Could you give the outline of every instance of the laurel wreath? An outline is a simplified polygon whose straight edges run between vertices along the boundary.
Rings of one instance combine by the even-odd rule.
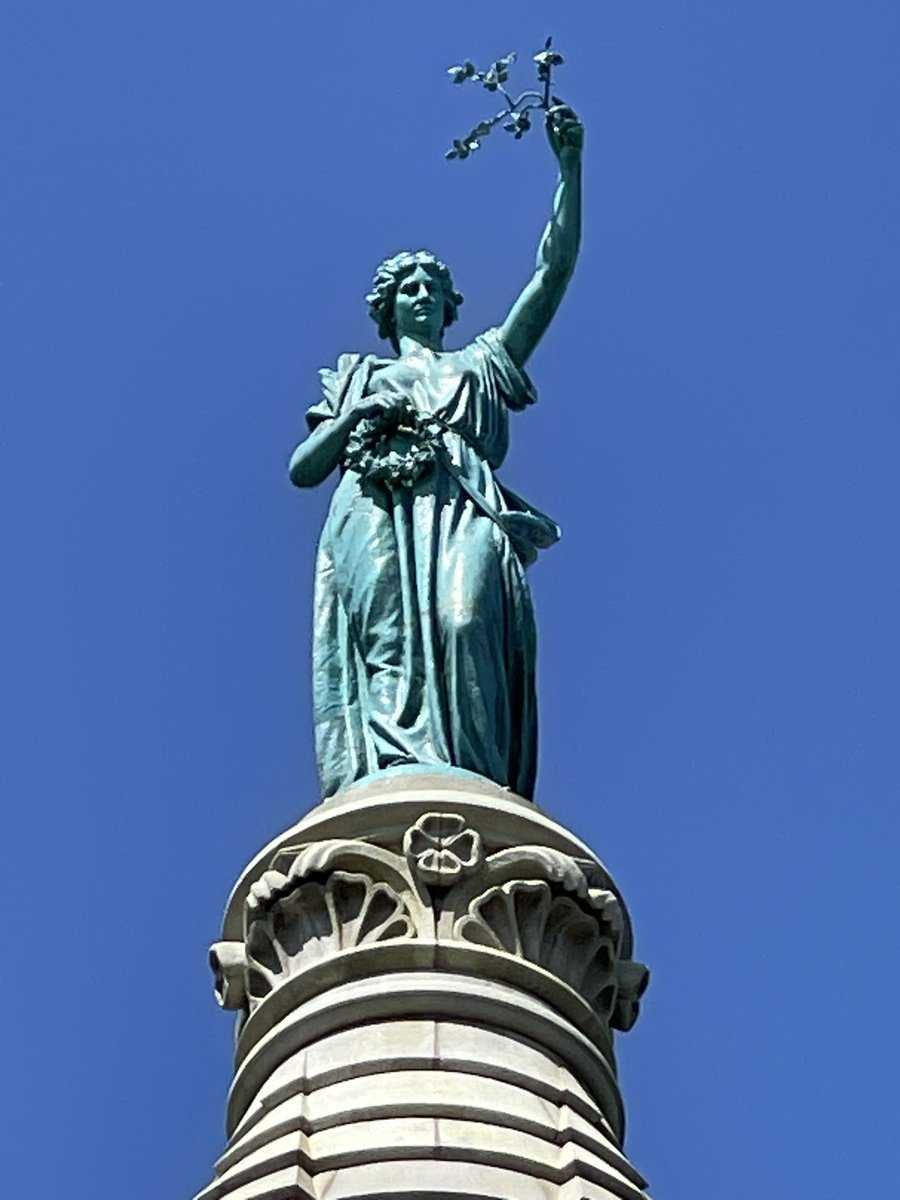
[[[367,480],[384,483],[390,486],[412,487],[433,469],[444,446],[442,423],[435,417],[421,413],[411,406],[405,406],[390,414],[362,419],[349,437],[343,461],[346,467],[357,472]]]

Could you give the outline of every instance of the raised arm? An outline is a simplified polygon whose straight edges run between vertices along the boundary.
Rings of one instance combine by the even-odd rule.
[[[547,112],[548,139],[560,165],[560,175],[552,215],[539,244],[535,273],[514,304],[500,331],[507,351],[518,366],[523,366],[543,336],[558,308],[575,267],[581,236],[581,175],[583,128],[574,110],[560,104]]]

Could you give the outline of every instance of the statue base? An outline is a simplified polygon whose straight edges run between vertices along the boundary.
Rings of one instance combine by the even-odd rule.
[[[226,910],[223,937],[210,951],[220,1003],[238,1012],[236,1071],[228,1105],[228,1148],[216,1165],[216,1178],[196,1200],[330,1200],[488,1198],[495,1200],[646,1200],[645,1182],[623,1154],[624,1115],[616,1074],[612,1032],[632,1027],[648,970],[634,961],[628,912],[607,870],[585,845],[531,803],[467,771],[404,768],[367,779],[320,805],[258,855],[239,879]]]

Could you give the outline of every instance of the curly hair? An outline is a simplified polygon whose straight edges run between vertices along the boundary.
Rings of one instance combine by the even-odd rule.
[[[369,314],[378,326],[379,336],[390,340],[395,350],[398,349],[394,313],[396,293],[404,276],[420,265],[434,274],[444,284],[445,296],[444,316],[442,328],[446,328],[456,320],[463,297],[454,287],[452,277],[448,267],[429,251],[421,250],[417,252],[403,251],[385,260],[377,268],[373,279],[372,290],[366,297],[369,308]]]

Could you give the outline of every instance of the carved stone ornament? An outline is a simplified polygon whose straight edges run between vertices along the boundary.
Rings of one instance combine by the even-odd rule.
[[[222,1008],[232,1010],[239,1010],[245,1007],[247,1002],[246,985],[246,956],[244,944],[240,942],[225,941],[212,944],[209,954],[210,965],[214,975],[216,995]]]
[[[403,901],[387,884],[373,881],[368,876],[337,871],[323,879],[307,879],[271,903],[264,916],[257,918],[250,927],[247,943],[248,991],[251,998],[259,1000],[286,978],[314,962],[340,951],[393,938],[411,936],[413,927]]]
[[[556,892],[550,883],[539,879],[517,879],[489,889],[471,903],[468,913],[456,922],[455,933],[460,939],[502,950],[540,966],[562,979],[577,991],[607,1020],[611,1017],[617,991],[615,971],[623,925],[619,904],[611,893],[595,890],[589,892],[584,906],[570,896]]]
[[[625,1030],[633,1026],[648,977],[647,967],[622,958],[625,917],[614,893],[591,885],[583,863],[548,846],[522,845],[485,856],[481,837],[459,813],[425,813],[402,836],[402,854],[359,840],[332,840],[285,848],[274,860],[286,869],[268,869],[250,889],[244,912],[244,942],[219,942],[210,951],[219,998],[224,1007],[252,1009],[288,978],[335,954],[384,941],[432,939],[484,947],[538,966],[571,987],[612,1027]]]
[[[482,860],[482,842],[479,834],[466,826],[465,819],[458,814],[426,813],[406,833],[403,840],[403,851],[419,878],[428,885],[445,887],[456,883],[462,876],[475,870]]]
[[[650,975],[649,970],[644,964],[630,960],[623,960],[617,964],[618,993],[610,1024],[614,1028],[627,1033],[636,1023],[640,1010],[640,999],[648,986]]]

